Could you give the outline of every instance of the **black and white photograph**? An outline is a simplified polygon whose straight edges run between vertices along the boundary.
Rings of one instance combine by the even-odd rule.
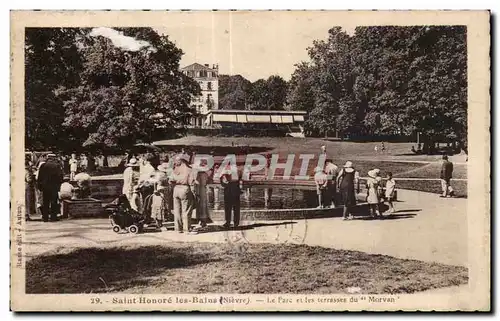
[[[386,310],[489,310],[489,33],[489,11],[449,12],[212,11],[116,12],[12,12],[13,67],[21,72],[12,75],[11,152],[12,215],[11,228],[12,309],[36,311],[171,310],[223,311]]]

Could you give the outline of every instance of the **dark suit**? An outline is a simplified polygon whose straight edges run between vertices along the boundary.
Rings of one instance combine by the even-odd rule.
[[[51,220],[57,219],[57,215],[60,209],[58,205],[58,192],[63,179],[63,173],[60,164],[56,160],[50,159],[40,167],[39,171],[37,184],[43,196],[42,199],[42,216],[44,221],[48,221],[50,215]]]
[[[443,194],[441,195],[445,197],[449,195],[453,195],[454,191],[452,187],[451,186],[451,181],[453,170],[453,163],[447,160],[444,160],[443,162],[441,171],[440,176],[442,187]]]
[[[225,221],[226,225],[230,225],[232,213],[233,211],[233,218],[234,226],[237,227],[240,222],[240,202],[241,190],[239,181],[231,181],[230,175],[224,175],[226,179],[223,179],[221,184],[224,189],[224,199]]]

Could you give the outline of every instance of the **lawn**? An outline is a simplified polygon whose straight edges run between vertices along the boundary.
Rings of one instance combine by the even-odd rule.
[[[320,294],[347,293],[349,288],[358,287],[361,293],[379,294],[410,293],[468,283],[468,270],[462,267],[395,258],[390,256],[366,254],[362,252],[330,249],[303,245],[291,245],[247,244],[237,247],[227,244],[191,243],[169,243],[164,246],[133,246],[77,249],[68,252],[34,257],[26,264],[26,293],[97,293],[114,292],[137,293],[312,293]]]
[[[403,189],[415,190],[420,191],[432,193],[441,194],[442,193],[441,182],[439,181],[434,181],[412,180],[397,180],[397,187]],[[467,181],[453,181],[452,179],[451,184],[457,197],[467,197],[468,193],[467,188]]]

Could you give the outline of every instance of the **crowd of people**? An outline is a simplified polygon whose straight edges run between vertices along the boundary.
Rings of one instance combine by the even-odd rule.
[[[327,207],[334,208],[339,202],[344,205],[343,220],[351,220],[353,217],[353,208],[357,202],[356,195],[360,193],[360,179],[359,172],[355,170],[351,161],[347,161],[342,168],[338,168],[331,159],[327,159],[324,168],[318,166],[315,170],[314,180],[318,197],[319,208],[323,208]],[[380,204],[386,201],[389,205],[389,214],[395,213],[393,202],[395,197],[396,185],[391,172],[386,173],[385,187],[379,169],[374,169],[368,172],[368,177],[366,180],[366,201],[369,205],[370,212],[370,216],[374,218],[378,218],[382,217]]]
[[[165,220],[173,218],[175,231],[193,233],[204,229],[211,221],[208,208],[207,185],[214,183],[221,186],[224,192],[225,228],[229,228],[232,220],[234,228],[240,224],[240,196],[243,192],[243,179],[251,179],[249,172],[245,175],[237,168],[237,178],[228,173],[216,178],[217,166],[210,170],[198,170],[207,166],[205,159],[199,164],[194,164],[194,153],[183,150],[162,157],[157,153],[135,154],[127,153],[120,164],[124,168],[122,194],[125,198],[131,210],[146,217],[147,224],[160,224]],[[37,213],[42,215],[43,221],[57,221],[65,199],[90,197],[90,176],[87,172],[95,166],[89,166],[89,160],[95,165],[94,158],[83,155],[77,157],[75,153],[68,157],[58,157],[54,154],[42,155],[34,162],[33,157],[26,157],[26,219]],[[324,167],[316,167],[314,178],[318,199],[319,208],[333,208],[340,204],[344,205],[343,220],[353,219],[353,209],[357,202],[357,196],[360,192],[360,175],[349,160],[340,168],[327,158],[326,147],[322,145],[320,154],[326,158]],[[396,184],[391,172],[387,172],[383,181],[380,169],[371,169],[366,180],[366,201],[369,205],[370,215],[375,218],[382,217],[381,204],[387,201],[390,215],[395,212],[393,203],[396,191]],[[440,178],[443,192],[442,197],[454,197],[454,191],[450,183],[453,171],[453,164],[444,154]],[[266,157],[265,177],[268,176],[271,160],[269,153]],[[197,227],[191,226],[191,218],[194,214],[198,223]],[[70,182],[76,182],[76,187]]]
[[[148,154],[140,156],[130,154],[126,156],[128,160],[124,167],[122,192],[126,197],[132,210],[144,216],[147,226],[153,225],[160,226],[173,212],[174,230],[180,233],[186,232],[194,234],[206,228],[208,223],[212,223],[209,213],[207,191],[207,185],[214,182],[220,183],[224,191],[225,219],[224,228],[230,228],[232,219],[234,227],[238,227],[240,219],[240,195],[242,191],[242,175],[240,171],[237,180],[231,174],[224,174],[219,178],[213,177],[216,170],[198,170],[207,166],[206,160],[201,160],[200,164],[193,164],[194,159],[193,155],[182,150],[179,154],[175,155],[172,160],[168,155],[161,160],[158,159],[158,155]],[[194,214],[199,226],[191,226],[191,218]]]
[[[83,155],[78,159],[74,153],[69,157],[48,153],[37,157],[34,155],[27,155],[25,159],[25,190],[26,220],[31,220],[31,217],[38,214],[42,216],[42,220],[45,222],[58,220],[58,215],[63,212],[62,208],[64,199],[71,199],[75,197],[82,198],[90,196],[90,175],[86,172],[95,168],[89,165],[89,159],[94,163],[94,159]],[[76,189],[69,181],[75,182],[77,186]]]

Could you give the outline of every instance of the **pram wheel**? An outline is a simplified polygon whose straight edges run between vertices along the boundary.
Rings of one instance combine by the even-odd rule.
[[[132,225],[128,228],[130,233],[136,234],[140,231],[139,230],[138,226],[134,225]]]
[[[120,228],[120,227],[116,225],[115,226],[114,225],[112,229],[115,233],[119,233],[121,229]]]

